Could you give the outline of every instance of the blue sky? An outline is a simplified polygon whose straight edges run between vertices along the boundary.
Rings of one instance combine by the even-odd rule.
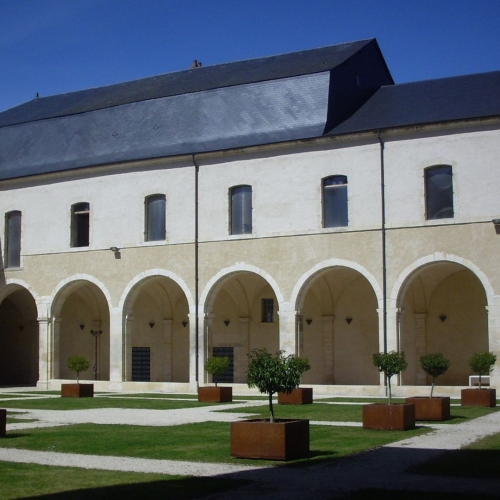
[[[207,65],[278,54],[363,39],[377,39],[396,83],[500,70],[500,0],[0,0],[0,111],[33,99],[37,92],[44,96],[110,84],[185,69],[196,59]]]

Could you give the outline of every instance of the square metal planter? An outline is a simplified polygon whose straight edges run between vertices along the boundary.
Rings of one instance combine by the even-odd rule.
[[[450,397],[411,397],[405,399],[406,403],[415,405],[415,421],[442,421],[450,419]]]
[[[73,383],[71,384],[61,384],[61,397],[73,397],[77,398],[88,397],[94,397],[94,384],[81,384]]]
[[[492,407],[496,407],[496,389],[488,388],[484,389],[461,389],[461,406],[473,406]]]
[[[312,404],[313,400],[313,388],[296,388],[290,394],[284,393],[278,393],[278,404],[286,404],[297,405]]]
[[[205,387],[198,387],[198,402],[232,402],[232,387],[223,387],[207,386]]]
[[[309,456],[309,420],[277,420],[272,423],[268,420],[257,419],[242,421],[232,422],[230,432],[230,452],[232,457],[277,460],[285,461]]]
[[[371,404],[363,406],[363,429],[388,430],[407,430],[415,428],[415,406],[412,404]]]

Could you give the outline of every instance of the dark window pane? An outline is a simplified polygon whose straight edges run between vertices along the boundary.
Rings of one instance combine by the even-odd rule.
[[[146,198],[146,241],[157,241],[166,239],[166,199],[165,195],[153,195]]]
[[[5,261],[5,267],[20,267],[21,237],[21,211],[14,211],[6,214],[6,234],[5,238],[6,242]]]
[[[454,216],[453,203],[452,166],[443,165],[431,168],[425,170],[426,194],[426,216],[428,220],[447,218],[451,218]]]
[[[228,357],[230,362],[229,367],[227,371],[217,376],[217,383],[234,383],[234,347],[213,347],[213,357]]]
[[[323,217],[324,228],[333,227],[342,227],[348,225],[348,210],[347,187],[347,177],[345,176],[339,175],[326,178],[323,181],[323,208],[324,210]]]
[[[252,234],[252,190],[251,186],[244,185],[231,188],[231,234]]]
[[[90,207],[89,203],[77,203],[72,206],[71,235],[71,247],[85,247],[89,246],[90,226],[89,228],[90,220]]]
[[[274,314],[274,302],[272,298],[265,298],[263,299],[262,300],[262,322],[266,323],[269,322],[273,322]]]

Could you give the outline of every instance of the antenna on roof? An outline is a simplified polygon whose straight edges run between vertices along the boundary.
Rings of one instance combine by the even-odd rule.
[[[190,69],[200,67],[202,66],[202,62],[198,61],[195,59],[194,61],[193,59],[193,63],[190,67]]]
[[[39,98],[39,94],[37,91],[35,98],[39,99],[37,98]]]

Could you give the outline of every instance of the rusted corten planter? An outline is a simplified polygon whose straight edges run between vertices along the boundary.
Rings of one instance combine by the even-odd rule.
[[[6,422],[7,410],[5,409],[0,409],[0,437],[5,437],[6,435]]]
[[[71,384],[61,384],[61,397],[73,397],[77,398],[88,397],[93,397],[94,393],[94,384],[79,384],[73,383]]]
[[[230,452],[232,457],[279,460],[285,461],[309,456],[309,420],[276,420],[272,424],[269,420],[255,419],[231,423],[230,436]]]
[[[278,393],[278,404],[290,404],[295,405],[312,404],[313,400],[313,388],[296,388],[290,394],[284,393]]]
[[[489,388],[485,389],[477,389],[461,389],[461,406],[472,406],[495,407],[496,405],[496,389]]]
[[[232,387],[223,387],[207,386],[205,387],[198,387],[198,402],[232,402]]]
[[[448,420],[450,417],[450,397],[410,397],[405,400],[406,404],[415,404],[415,421],[439,421]]]
[[[415,428],[415,405],[411,404],[371,404],[363,406],[363,429],[388,430],[407,430]]]

